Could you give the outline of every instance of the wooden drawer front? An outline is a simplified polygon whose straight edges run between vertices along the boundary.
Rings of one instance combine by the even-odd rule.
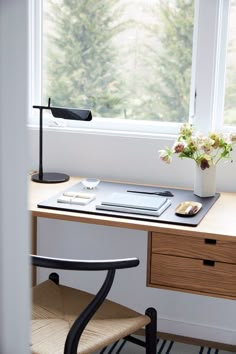
[[[177,255],[185,257],[204,259],[210,259],[223,262],[230,263],[236,263],[236,242],[224,241],[215,239],[191,237],[187,236],[152,233],[152,253],[158,253],[172,255]]]
[[[222,295],[236,296],[236,265],[216,262],[215,261],[214,266],[204,264],[202,260],[156,254],[152,254],[151,269],[151,274],[150,281],[152,285],[160,285],[166,287],[192,290],[198,292],[219,294]]]

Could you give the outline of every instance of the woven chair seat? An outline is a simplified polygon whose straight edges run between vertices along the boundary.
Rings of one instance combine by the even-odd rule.
[[[33,288],[32,326],[31,345],[31,350],[32,354],[63,354],[66,337],[70,328],[74,321],[94,296],[86,292],[61,285],[57,285],[52,280],[48,280]],[[91,354],[124,337],[134,332],[150,323],[150,317],[146,315],[142,315],[128,308],[108,300],[105,300],[94,316],[89,322],[84,331],[79,342],[78,351],[79,354]]]

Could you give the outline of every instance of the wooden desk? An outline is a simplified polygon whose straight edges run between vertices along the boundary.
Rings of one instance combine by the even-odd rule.
[[[231,299],[236,299],[236,193],[222,193],[220,197],[197,227],[190,227],[178,225],[163,224],[155,222],[133,220],[116,217],[93,215],[75,212],[68,212],[38,208],[37,203],[78,183],[80,177],[71,177],[69,181],[61,184],[41,184],[30,181],[29,202],[29,207],[32,217],[32,252],[37,253],[37,217],[71,221],[147,231],[148,235],[148,245],[147,286],[175,290]]]

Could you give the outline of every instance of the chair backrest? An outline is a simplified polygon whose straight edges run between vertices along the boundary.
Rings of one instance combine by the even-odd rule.
[[[105,300],[112,286],[115,275],[116,269],[123,269],[135,267],[139,265],[139,261],[137,258],[133,258],[109,260],[82,260],[66,259],[46,257],[35,255],[31,255],[31,262],[33,266],[54,269],[84,271],[102,271],[106,270],[107,274],[101,287],[90,303],[85,308],[76,319],[70,329],[65,342],[64,354],[70,354],[77,353],[77,349],[80,338],[87,324]],[[59,284],[59,277],[57,273],[53,273],[48,277],[57,284]]]

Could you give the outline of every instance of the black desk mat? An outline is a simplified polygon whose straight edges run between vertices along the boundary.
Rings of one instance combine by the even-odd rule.
[[[84,189],[86,188],[80,182],[46,200],[39,203],[38,208],[54,209],[64,211],[70,211],[98,215],[110,216],[129,219],[140,220],[162,223],[176,224],[196,227],[219,197],[221,195],[218,193],[213,197],[202,198],[193,194],[193,191],[189,190],[177,189],[171,188],[149,187],[141,185],[136,185],[119,183],[107,182],[103,181],[93,190]],[[112,211],[97,210],[96,205],[101,203],[105,196],[107,196],[115,192],[127,192],[127,190],[144,191],[151,192],[168,190],[174,194],[174,197],[170,197],[171,201],[171,205],[159,216],[150,216],[124,213]],[[96,194],[96,199],[84,206],[80,205],[66,204],[57,202],[58,197],[64,193],[62,192],[83,192]],[[202,203],[202,208],[195,216],[179,216],[175,214],[175,210],[178,204],[185,201],[194,201]]]

